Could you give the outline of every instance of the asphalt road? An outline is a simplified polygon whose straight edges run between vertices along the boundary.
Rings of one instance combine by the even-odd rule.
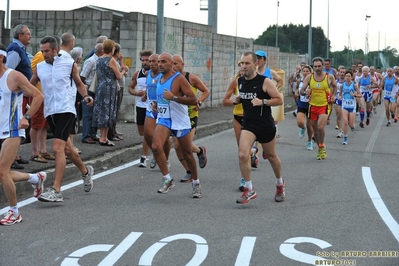
[[[202,199],[190,199],[191,185],[177,182],[175,187],[164,195],[156,193],[161,181],[161,175],[158,169],[143,169],[137,167],[137,161],[97,174],[93,191],[89,193],[83,193],[81,181],[69,185],[63,190],[64,203],[45,203],[30,199],[31,204],[21,208],[24,220],[20,224],[8,227],[0,227],[0,265],[163,265],[331,265],[333,258],[336,265],[371,265],[375,266],[398,265],[399,217],[397,170],[396,170],[399,140],[396,136],[399,125],[395,124],[388,128],[379,105],[379,114],[372,116],[371,124],[364,129],[358,129],[349,136],[349,145],[343,147],[341,139],[337,139],[334,120],[326,129],[327,160],[316,161],[316,151],[306,151],[306,139],[299,139],[295,119],[288,113],[284,122],[279,123],[280,138],[277,142],[277,152],[283,164],[283,177],[286,181],[286,202],[274,203],[275,181],[269,161],[260,160],[259,167],[251,172],[258,197],[244,206],[234,203],[240,195],[238,189],[240,176],[234,134],[231,129],[196,141],[197,145],[205,145],[208,152],[208,165],[199,171],[203,192]],[[185,174],[173,151],[171,157],[171,176],[177,180]]]

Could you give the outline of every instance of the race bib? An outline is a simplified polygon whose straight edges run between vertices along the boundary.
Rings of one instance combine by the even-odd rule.
[[[356,103],[355,99],[343,99],[342,102],[342,107],[345,108],[355,108]]]
[[[158,108],[157,106],[158,114],[158,118],[170,118],[170,109],[169,104],[159,104],[158,102]]]

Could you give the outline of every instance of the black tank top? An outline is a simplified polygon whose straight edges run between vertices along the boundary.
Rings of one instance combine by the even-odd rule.
[[[254,78],[250,80],[246,80],[245,77],[241,77],[238,79],[239,93],[244,111],[244,123],[254,129],[259,131],[264,130],[268,128],[274,127],[274,120],[271,113],[271,107],[266,105],[258,106],[254,106],[251,102],[255,97],[261,99],[272,99],[267,93],[263,91],[263,85],[264,81],[267,77],[257,74]]]

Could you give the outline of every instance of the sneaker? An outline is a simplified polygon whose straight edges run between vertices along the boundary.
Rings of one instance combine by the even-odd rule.
[[[236,203],[243,204],[245,204],[249,202],[249,200],[257,198],[257,195],[255,191],[249,192],[249,191],[244,189],[244,191],[240,198],[236,200]]]
[[[344,137],[344,139],[342,143],[343,145],[347,145],[348,143],[348,137]]]
[[[351,128],[351,132],[354,132],[355,131],[355,127],[349,127]]]
[[[306,127],[304,128],[300,128],[299,133],[298,135],[301,140],[304,136],[306,131]]]
[[[256,199],[258,196],[255,191],[256,190],[252,190],[252,192],[249,192],[248,189],[245,188],[244,191],[241,196],[236,202],[240,204],[244,204],[249,202],[249,200],[254,199]]]
[[[263,150],[262,154],[262,158],[265,160],[267,160],[267,156],[265,152]]]
[[[200,168],[204,168],[207,164],[207,160],[206,149],[204,146],[202,146],[198,148],[202,151],[198,154],[197,154],[199,165]]]
[[[158,193],[166,194],[169,190],[169,189],[174,187],[175,185],[173,181],[173,179],[169,180],[168,180],[164,178],[163,177],[161,186],[158,190]]]
[[[285,199],[285,182],[283,179],[283,184],[279,185],[276,185],[276,189],[275,200],[277,202],[283,202]]]
[[[377,114],[377,110],[376,107],[373,107],[373,110],[374,114]]]
[[[394,118],[394,122],[397,123],[398,119],[398,117],[396,115]]]
[[[194,185],[193,183],[192,188],[192,196],[190,197],[195,198],[200,198],[202,197],[202,193],[201,186],[200,184],[196,184]]]
[[[258,158],[255,153],[251,156],[251,167],[253,168],[257,168],[258,164],[258,160],[259,162]]]
[[[328,117],[327,122],[327,123],[325,124],[330,125],[330,117],[329,119]]]
[[[242,177],[240,181],[240,185],[239,189],[242,193],[245,189],[245,181],[243,177]]]
[[[294,110],[293,115],[295,118],[297,115],[297,114]]]
[[[313,142],[311,141],[310,140],[307,144],[307,150],[313,150]]]
[[[156,167],[157,164],[155,158],[153,158],[150,163],[150,168],[152,168],[152,169]]]
[[[140,161],[139,167],[142,168],[147,168],[147,165],[146,158],[142,157],[141,156]]]
[[[370,118],[368,116],[366,119],[366,125],[368,126],[370,123]]]
[[[388,121],[387,125],[385,126],[390,127],[391,125],[391,121]]]
[[[56,191],[53,187],[49,187],[51,188],[47,188],[46,192],[42,193],[38,198],[39,201],[46,202],[61,202],[63,201],[63,197],[61,193],[57,192]]]
[[[84,191],[86,192],[90,192],[92,190],[93,186],[92,176],[94,175],[94,168],[92,166],[88,165],[86,168],[88,172],[86,175],[83,175],[81,176],[83,180],[84,186]]]
[[[180,182],[186,183],[192,181],[193,179],[191,173],[186,173],[186,175],[180,179]]]
[[[18,223],[20,223],[22,220],[21,214],[19,214],[16,216],[13,210],[9,210],[5,216],[0,220],[0,224],[3,225],[7,226],[12,225]]]
[[[342,131],[340,131],[337,136],[337,138],[343,138],[344,136]]]
[[[360,122],[359,126],[362,128],[364,128],[364,123],[362,122]]]
[[[321,147],[320,149],[319,147],[320,159],[318,160],[323,160],[327,158],[327,155],[325,147]]]
[[[335,127],[336,130],[339,130],[339,128],[337,124]]]
[[[39,197],[42,193],[44,189],[44,183],[47,177],[47,176],[46,172],[38,172],[37,174],[39,178],[39,180],[37,184],[31,186],[34,188],[34,192],[33,194],[35,198]]]

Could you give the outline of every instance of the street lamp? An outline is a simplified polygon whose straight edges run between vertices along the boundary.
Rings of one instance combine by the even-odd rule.
[[[329,51],[330,47],[329,40],[329,0],[328,1],[328,9],[327,24],[327,54],[326,58],[329,58]]]
[[[311,51],[312,45],[312,0],[310,0],[310,4],[309,21],[308,38],[308,64],[311,65],[312,59],[312,49]]]
[[[274,46],[278,47],[278,13],[279,1],[277,1],[277,15],[276,30],[276,45]]]
[[[365,52],[366,64],[368,64],[368,53],[369,47],[368,43],[369,31],[369,18],[371,18],[371,16],[367,15],[366,14],[365,20],[367,23],[367,30],[365,42]]]

